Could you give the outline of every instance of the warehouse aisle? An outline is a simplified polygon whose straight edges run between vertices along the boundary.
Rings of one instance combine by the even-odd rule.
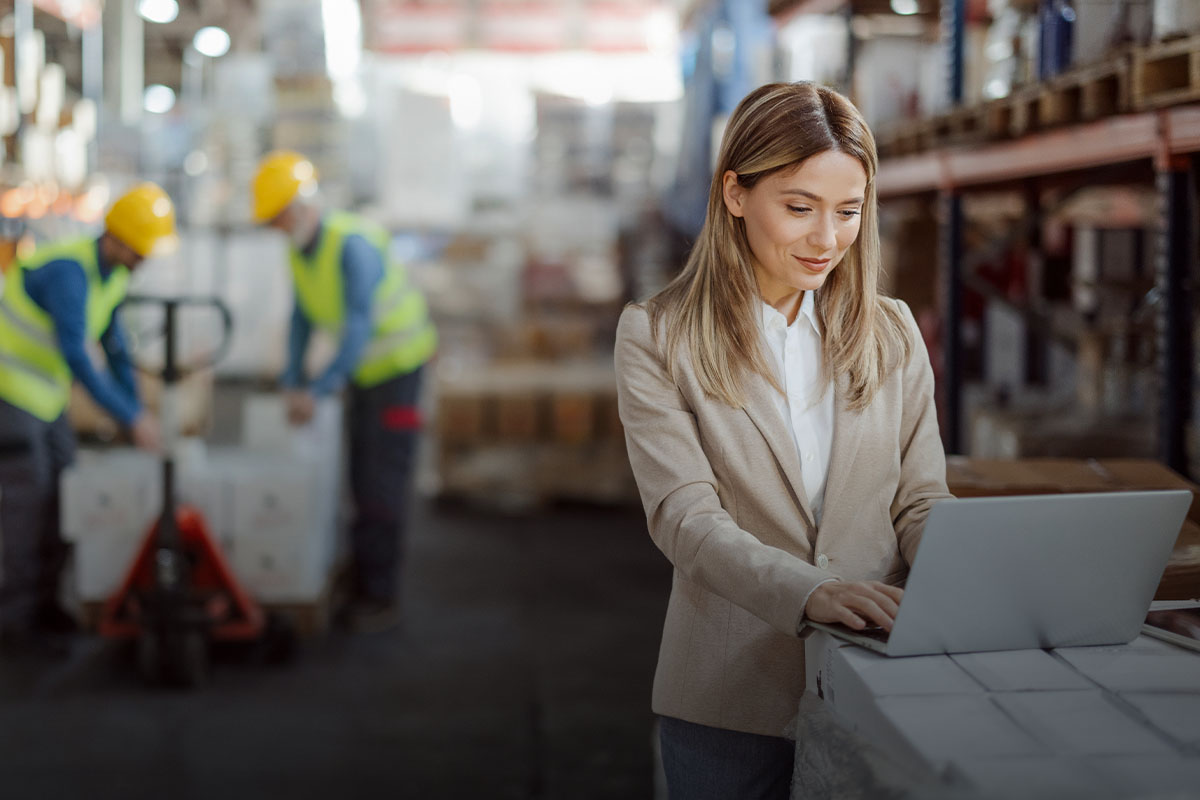
[[[84,640],[67,666],[33,675],[11,664],[0,664],[0,766],[6,800],[30,797],[321,798],[340,797],[636,798],[652,796],[650,686],[670,577],[669,566],[647,538],[641,513],[584,507],[562,507],[534,517],[498,517],[474,510],[422,502],[417,509],[406,574],[406,626],[398,633],[373,637],[338,634],[308,645],[291,667],[268,667],[236,661],[221,663],[210,688],[194,695],[145,690],[131,672],[131,666],[97,640]]]

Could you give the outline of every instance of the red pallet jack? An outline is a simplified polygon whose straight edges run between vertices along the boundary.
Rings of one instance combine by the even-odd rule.
[[[183,375],[175,353],[178,313],[183,306],[205,306],[220,312],[224,331],[220,353],[227,348],[232,323],[228,309],[217,298],[166,298],[130,297],[128,304],[161,304],[165,313],[165,357],[162,371],[163,389],[160,416],[164,439],[162,466],[162,510],[148,532],[119,590],[104,603],[98,630],[105,637],[136,641],[138,668],[149,682],[193,688],[205,683],[210,673],[210,646],[216,642],[264,643],[276,657],[290,649],[292,632],[282,619],[266,615],[257,602],[240,586],[199,510],[175,502],[176,467],[174,453],[178,430],[176,386]]]

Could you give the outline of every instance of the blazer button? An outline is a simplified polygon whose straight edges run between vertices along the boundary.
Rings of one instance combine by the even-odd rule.
[[[826,554],[822,553],[817,556],[816,563],[819,568],[823,569],[827,569],[829,565],[829,560]]]

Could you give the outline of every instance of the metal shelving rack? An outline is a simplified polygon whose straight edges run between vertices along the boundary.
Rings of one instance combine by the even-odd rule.
[[[936,192],[939,204],[940,262],[948,266],[942,277],[944,410],[943,433],[948,453],[960,453],[963,441],[963,339],[960,325],[964,287],[962,271],[963,193],[1083,170],[1144,161],[1153,164],[1159,201],[1157,222],[1158,256],[1155,273],[1159,401],[1156,450],[1159,458],[1179,473],[1188,474],[1186,439],[1192,405],[1193,368],[1192,337],[1193,279],[1197,258],[1197,203],[1194,176],[1194,157],[1200,150],[1200,104],[1196,104],[1121,115],[1048,131],[1028,134],[1016,140],[969,146],[953,146],[882,160],[878,176],[878,192],[881,199]],[[942,0],[943,39],[947,45],[949,93],[953,103],[961,100],[965,0]]]

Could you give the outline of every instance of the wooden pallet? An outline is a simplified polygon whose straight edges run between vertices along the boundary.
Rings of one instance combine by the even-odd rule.
[[[1081,121],[1090,121],[1113,115],[1130,111],[1132,107],[1130,85],[1131,56],[1127,52],[1104,63],[1083,68],[1072,73],[1074,79],[1080,87],[1080,100],[1079,111]]]
[[[1039,104],[1041,93],[1040,87],[1027,87],[1013,92],[1008,99],[1010,107],[1010,134],[1014,137],[1019,137],[1042,129]]]
[[[1185,38],[1149,45],[1134,52],[1132,62],[1132,96],[1134,108],[1141,110],[1161,107],[1200,100],[1200,34]]]
[[[1009,97],[990,101],[978,107],[979,112],[982,117],[982,125],[985,138],[992,140],[1008,138],[1012,133],[1013,105]]]
[[[908,120],[903,126],[900,141],[900,146],[902,154],[911,154],[923,152],[927,148],[929,124],[929,119]]]
[[[893,121],[878,126],[874,133],[877,153],[880,158],[886,158],[905,154],[901,151],[902,123]]]
[[[987,132],[985,115],[981,106],[955,108],[946,116],[945,139],[944,143],[954,145],[965,145],[979,143],[987,138]]]
[[[1040,127],[1053,127],[1081,121],[1082,117],[1081,86],[1073,81],[1056,80],[1040,88],[1037,97],[1037,119]]]

